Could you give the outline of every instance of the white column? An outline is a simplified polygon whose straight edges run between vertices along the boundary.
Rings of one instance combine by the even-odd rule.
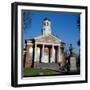
[[[52,45],[52,51],[51,62],[55,62],[54,59],[54,45]]]
[[[34,61],[36,61],[37,55],[37,49],[36,51],[37,47],[37,44],[35,42],[35,47],[34,51],[35,49],[34,53],[35,51],[34,56]]]
[[[42,53],[41,62],[44,62],[44,43],[42,46]]]

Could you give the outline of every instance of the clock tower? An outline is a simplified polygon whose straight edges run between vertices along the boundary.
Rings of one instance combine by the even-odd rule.
[[[43,20],[43,34],[44,36],[52,34],[51,33],[51,23],[50,19],[46,18]]]

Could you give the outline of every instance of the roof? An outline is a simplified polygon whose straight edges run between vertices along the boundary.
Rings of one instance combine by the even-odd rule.
[[[45,18],[43,19],[46,20],[52,21],[47,17]]]
[[[34,40],[38,42],[42,42],[53,43],[60,44],[62,41],[56,37],[52,35],[48,35],[46,36],[42,35],[38,37],[33,38],[36,39]]]

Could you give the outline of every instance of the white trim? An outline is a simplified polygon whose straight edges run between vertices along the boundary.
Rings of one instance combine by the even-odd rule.
[[[60,42],[62,41],[53,35],[50,35],[59,41]]]
[[[46,45],[50,45],[54,44],[54,46],[60,46],[60,44],[48,43],[37,42],[37,44],[41,44],[44,45],[42,44]]]
[[[41,45],[45,44],[46,45],[50,45],[54,44],[54,46],[60,46],[60,44],[48,43],[46,43],[42,42],[44,43],[40,42],[36,42],[36,44],[41,44]],[[33,45],[33,43],[27,43],[27,45]]]

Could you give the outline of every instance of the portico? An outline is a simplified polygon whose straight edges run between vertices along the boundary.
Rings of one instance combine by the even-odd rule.
[[[62,63],[63,59],[63,58],[62,54],[63,55],[62,51],[63,53],[62,45],[58,44],[49,43],[45,43],[35,42],[34,44],[30,43],[28,43],[28,47],[30,47],[26,49],[29,49],[26,51],[28,51],[26,55],[27,57],[28,55],[28,59],[26,56],[26,61],[27,61],[29,65],[26,64],[26,68],[28,66],[32,67],[30,66],[34,67],[35,66],[34,63],[58,63],[56,64],[61,63]]]
[[[51,45],[49,44],[48,46],[47,44],[37,44],[37,45],[35,45],[36,47],[35,48],[39,48],[40,49],[40,57],[41,57],[41,60],[39,61],[41,63],[42,61],[43,63],[47,63],[45,62],[45,53],[47,53],[48,54],[48,63],[51,63],[51,62],[58,62],[59,61],[60,55],[57,55],[55,54],[55,50],[57,54],[59,54],[60,53],[60,46],[59,45],[52,45],[52,44]],[[37,58],[37,53],[35,56]],[[35,49],[35,52],[37,52],[36,49]],[[37,61],[36,59],[33,60]],[[55,58],[55,55],[56,55],[56,58]],[[54,60],[54,58],[57,60]],[[45,50],[45,49],[47,49]],[[57,51],[59,51],[57,52]],[[45,52],[46,51],[46,52]]]

